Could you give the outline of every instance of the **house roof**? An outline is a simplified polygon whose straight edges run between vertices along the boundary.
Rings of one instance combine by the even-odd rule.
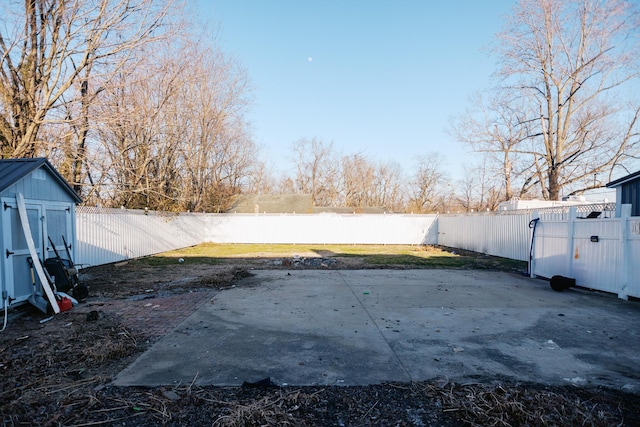
[[[616,180],[608,183],[605,187],[612,188],[613,188],[634,180],[639,179],[640,179],[640,170],[633,173]]]
[[[239,195],[235,197],[230,208],[226,209],[228,213],[308,213],[313,212],[313,201],[311,195],[307,194],[260,195],[249,194],[247,195]]]
[[[0,159],[0,193],[38,168],[42,168],[48,171],[51,176],[66,190],[76,203],[80,203],[82,200],[68,183],[52,165],[46,158],[21,158],[17,159]]]
[[[348,214],[383,214],[388,212],[385,207],[372,206],[374,207],[313,207],[313,213],[325,213]]]

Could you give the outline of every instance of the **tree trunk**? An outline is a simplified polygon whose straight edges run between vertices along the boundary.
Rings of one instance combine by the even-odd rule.
[[[558,167],[554,166],[549,169],[548,176],[548,188],[549,200],[553,200],[556,201],[560,200],[560,195],[561,187],[559,181],[559,172]]]

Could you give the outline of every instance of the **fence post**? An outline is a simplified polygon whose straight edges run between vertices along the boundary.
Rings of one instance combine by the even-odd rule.
[[[573,277],[573,273],[574,257],[574,251],[575,249],[574,244],[574,240],[575,222],[577,215],[577,207],[571,207],[568,212],[567,235],[567,276],[571,278]]]
[[[619,234],[620,238],[619,245],[620,255],[618,261],[619,265],[618,266],[618,298],[625,300],[629,299],[627,293],[631,278],[630,275],[631,264],[630,253],[630,244],[628,224],[631,213],[632,204],[622,204],[620,212],[619,223],[620,230]]]

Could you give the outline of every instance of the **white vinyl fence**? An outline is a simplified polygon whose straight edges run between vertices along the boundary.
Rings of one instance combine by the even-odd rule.
[[[438,217],[438,244],[444,246],[463,249],[511,259],[529,261],[529,249],[531,238],[531,230],[528,225],[533,218],[531,211],[506,211],[486,213],[449,215]]]
[[[82,267],[105,264],[191,246],[196,245],[203,242],[207,226],[206,215],[189,213],[173,214],[163,214],[138,210],[129,210],[76,207],[77,246],[75,250],[75,263]]]
[[[630,217],[630,204],[623,208],[622,217],[616,217],[614,204],[604,204],[544,209],[440,216],[438,220],[438,244],[524,261],[530,261],[529,272],[532,277],[550,278],[556,275],[575,278],[578,286],[617,294],[621,298],[640,297],[640,217]],[[588,218],[590,212],[600,213],[597,218]]]
[[[280,214],[220,214],[208,216],[209,225],[207,241],[220,243],[325,244],[409,244],[416,245],[437,243],[437,215],[371,214],[306,214],[302,215]]]
[[[623,205],[621,217],[585,218],[575,207],[561,212],[541,212],[535,234],[531,271],[533,275],[549,278],[555,275],[575,278],[578,286],[614,293],[625,299],[629,296],[640,297],[640,217],[630,217],[631,205]]]
[[[135,210],[103,209],[78,207],[76,212],[77,234],[76,263],[84,266],[105,264],[191,246],[204,242],[225,243],[348,244],[437,244],[437,215],[349,215],[327,214],[306,215],[283,214],[165,214]]]
[[[640,217],[629,217],[630,205],[623,209],[623,218],[615,218],[611,207],[561,208],[463,215],[406,215],[396,214],[374,215],[310,214],[173,214],[113,209],[77,208],[77,232],[76,263],[84,266],[110,263],[196,245],[203,242],[226,243],[313,244],[433,244],[469,250],[522,261],[530,261],[529,274],[550,279],[554,274],[575,278],[579,286],[615,293],[622,297],[640,297]],[[602,213],[600,218],[586,218],[589,209],[601,209]]]

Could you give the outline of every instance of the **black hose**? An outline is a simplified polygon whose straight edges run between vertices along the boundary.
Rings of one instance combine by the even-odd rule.
[[[528,271],[528,275],[529,277],[532,273],[531,268],[531,263],[533,256],[533,248],[535,236],[535,233],[538,221],[541,219],[539,218],[535,218],[530,221],[528,225],[530,229],[533,229],[532,237],[531,240],[529,256]]]

